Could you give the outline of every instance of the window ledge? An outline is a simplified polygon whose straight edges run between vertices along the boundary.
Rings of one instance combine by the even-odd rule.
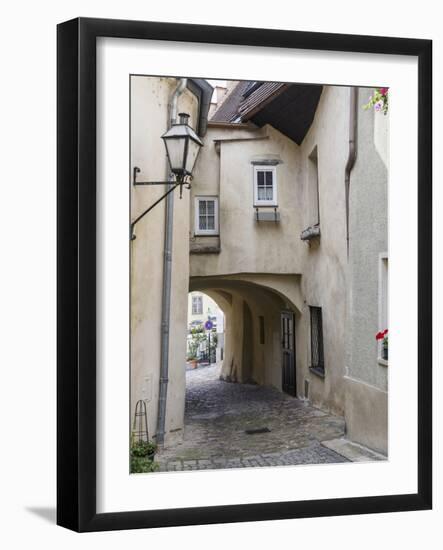
[[[255,210],[254,217],[255,221],[260,222],[260,221],[269,222],[273,222],[277,223],[280,222],[280,213],[277,206],[267,207],[256,206],[254,206]],[[266,208],[266,210],[260,210],[260,208]],[[270,211],[270,209],[271,208],[274,210]]]
[[[380,357],[377,360],[378,364],[386,367],[388,366],[388,360],[384,359]]]
[[[301,232],[300,237],[300,239],[304,241],[308,241],[315,238],[319,238],[320,236],[320,228],[319,224],[315,224],[317,225],[310,226]]]
[[[325,370],[318,367],[309,367],[309,371],[319,377],[323,379],[325,378]]]
[[[212,246],[202,247],[204,246],[196,248],[191,248],[190,250],[190,254],[218,254],[221,252],[221,248],[216,246]]]

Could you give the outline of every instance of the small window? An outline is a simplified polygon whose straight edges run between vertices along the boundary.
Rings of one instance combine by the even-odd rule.
[[[388,329],[388,299],[389,301],[388,292],[388,255],[385,253],[379,255],[379,332],[384,331]],[[378,339],[378,358],[387,361],[388,359],[388,349],[387,342],[383,343],[383,339]]]
[[[192,298],[192,315],[201,315],[203,312],[203,297],[200,295],[193,295]]]
[[[277,193],[276,170],[274,166],[254,166],[254,206],[277,206]]]
[[[259,316],[259,341],[261,345],[264,345],[265,343],[265,331],[264,316]]]
[[[324,375],[325,370],[324,365],[323,333],[322,320],[322,308],[318,307],[310,306],[311,339],[311,363],[310,367],[316,372]]]
[[[318,158],[317,147],[315,147],[308,158],[308,187],[307,191],[308,199],[307,215],[309,216],[307,221],[308,226],[312,226],[319,225],[320,221],[319,206],[319,191],[318,168]]]
[[[218,235],[218,197],[196,197],[195,202],[195,235]]]

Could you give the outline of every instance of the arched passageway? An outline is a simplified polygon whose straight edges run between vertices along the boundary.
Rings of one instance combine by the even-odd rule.
[[[292,276],[291,281],[288,276],[266,276],[245,274],[236,276],[194,277],[190,279],[190,291],[198,290],[210,296],[225,314],[224,354],[220,377],[228,382],[251,383],[272,386],[293,396],[297,395],[296,373],[297,369],[297,341],[299,337],[297,327],[301,308],[298,277]]]

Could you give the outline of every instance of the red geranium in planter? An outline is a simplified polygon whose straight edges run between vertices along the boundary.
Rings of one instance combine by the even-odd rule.
[[[386,330],[380,331],[376,334],[376,340],[378,341],[382,341],[382,358],[386,360],[388,359],[388,329],[384,329]]]

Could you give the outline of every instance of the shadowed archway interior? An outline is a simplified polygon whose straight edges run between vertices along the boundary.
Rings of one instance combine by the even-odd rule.
[[[281,316],[283,311],[291,311],[294,315],[296,325],[301,306],[297,286],[293,283],[298,281],[296,276],[279,276],[238,274],[221,277],[191,277],[189,291],[202,291],[212,298],[222,310],[225,316],[225,345],[223,362],[220,377],[228,382],[253,383],[273,386],[282,390],[282,349]],[[286,293],[286,288],[291,288],[291,294]]]

